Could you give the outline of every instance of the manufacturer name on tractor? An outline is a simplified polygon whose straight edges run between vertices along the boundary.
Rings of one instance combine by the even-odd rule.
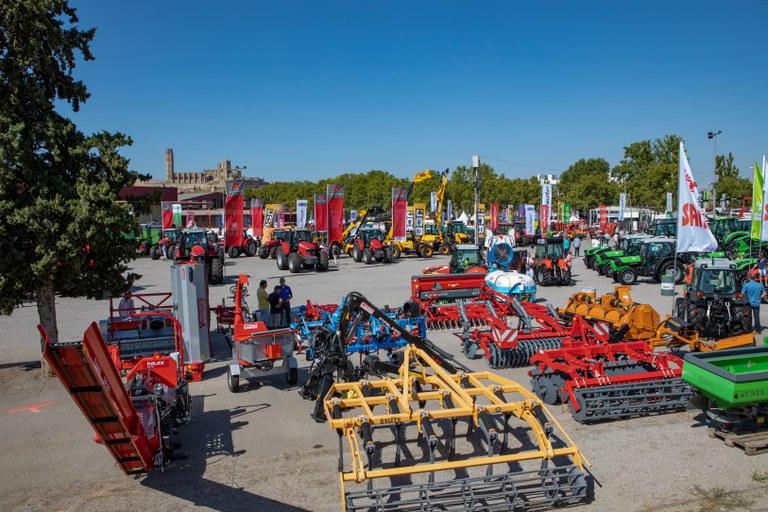
[[[167,360],[163,359],[164,360],[148,361],[146,363],[147,368],[164,367],[168,365],[168,364]]]
[[[762,399],[768,397],[768,390],[764,389],[751,389],[753,390],[748,390],[744,392],[735,394],[734,397],[737,399],[741,398],[741,399],[745,398],[756,399]]]

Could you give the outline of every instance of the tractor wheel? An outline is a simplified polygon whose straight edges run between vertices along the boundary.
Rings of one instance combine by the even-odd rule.
[[[276,258],[277,266],[279,270],[288,270],[288,260],[287,256],[284,252],[280,246],[276,250]]]
[[[297,384],[298,380],[298,368],[290,368],[288,373],[285,375],[287,384],[291,386],[293,386]]]
[[[302,268],[301,256],[298,253],[292,252],[287,255],[287,263],[288,269],[290,273],[299,273]]]
[[[325,251],[320,251],[318,258],[318,261],[316,266],[316,270],[320,272],[328,270],[329,266],[329,253]]]
[[[150,256],[152,260],[157,260],[159,259],[161,255],[160,248],[157,246],[152,246],[150,249]]]
[[[230,368],[228,366],[227,375],[227,382],[229,390],[233,393],[237,393],[239,390],[239,376],[235,375],[232,375]]]
[[[277,255],[278,247],[274,247],[269,251],[269,255],[271,259],[276,259],[277,257]]]
[[[620,272],[619,273],[619,281],[624,285],[631,285],[636,282],[637,276],[634,270],[630,268],[631,269],[626,269]]]
[[[363,258],[363,252],[362,252],[357,244],[355,244],[352,250],[352,257],[355,262],[361,262]]]
[[[669,261],[662,266],[656,279],[660,281],[661,276],[666,274],[670,274],[674,276],[675,280],[675,284],[682,284],[685,276],[685,270],[683,264],[679,262]]]
[[[674,316],[678,319],[684,321],[686,320],[686,299],[682,297],[675,298],[674,309]]]
[[[223,281],[223,271],[224,265],[222,260],[218,258],[214,258],[211,262],[210,268],[209,283],[212,284],[221,284]]]
[[[444,244],[439,247],[439,253],[443,255],[447,255],[451,254],[451,246],[448,244]]]
[[[433,255],[433,250],[431,246],[427,245],[423,245],[421,249],[421,256],[425,258],[431,258]]]
[[[739,333],[732,333],[735,334],[739,334],[751,332],[753,331],[753,317],[751,308],[747,305],[736,309],[736,316],[739,322],[738,324],[741,329]]]
[[[362,250],[362,260],[363,260],[365,264],[369,264],[373,263],[373,256],[370,249],[366,248]]]
[[[388,246],[384,248],[385,257],[384,258],[384,263],[393,263],[394,259],[392,249],[392,248]]]
[[[615,283],[619,283],[619,274],[615,272],[612,272],[612,278]]]
[[[401,255],[401,251],[399,246],[397,245],[393,245],[392,248],[392,255],[393,259],[399,259]]]
[[[232,246],[229,250],[229,257],[234,259],[238,257],[240,253],[239,252],[239,248],[236,246]]]
[[[263,259],[267,259],[270,255],[269,249],[265,247],[261,247],[258,251],[258,254],[259,258]]]
[[[251,241],[246,245],[246,249],[245,252],[248,257],[252,257],[256,255],[257,250],[256,243],[252,241]]]

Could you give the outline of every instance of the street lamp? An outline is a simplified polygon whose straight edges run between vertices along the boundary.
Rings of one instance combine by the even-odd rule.
[[[723,130],[715,130],[707,132],[707,138],[713,141],[714,147],[713,177],[712,190],[712,209],[713,215],[716,215],[716,206],[717,196],[716,192],[717,170],[717,136],[721,134]]]
[[[475,245],[479,245],[479,217],[478,217],[480,189],[480,177],[479,173],[480,163],[480,159],[479,155],[472,155],[472,167],[474,171],[474,229],[474,239]]]

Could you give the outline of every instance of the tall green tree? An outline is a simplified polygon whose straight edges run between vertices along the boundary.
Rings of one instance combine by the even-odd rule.
[[[614,204],[618,202],[619,187],[616,182],[610,180],[610,166],[607,161],[601,158],[592,158],[588,159],[581,159],[573,164],[561,174],[559,184],[556,190],[558,200],[568,202],[573,210],[577,210],[583,213],[601,204]]]
[[[95,31],[79,29],[75,10],[64,0],[1,0],[0,5],[0,181],[0,283],[0,313],[10,314],[19,303],[30,298],[36,299],[40,321],[54,340],[58,339],[55,302],[57,294],[102,298],[105,291],[116,293],[131,285],[132,277],[125,275],[127,263],[135,254],[136,242],[124,235],[136,227],[128,207],[117,204],[117,192],[124,186],[132,183],[141,175],[128,170],[128,160],[119,154],[120,147],[130,144],[132,140],[123,134],[103,132],[87,136],[57,110],[56,105],[76,111],[89,96],[84,82],[74,79],[73,72],[78,58],[93,60],[90,47]]]
[[[716,183],[716,192],[719,197],[724,194],[728,199],[739,199],[752,195],[752,180],[740,176],[740,172],[734,163],[734,156],[729,151],[728,155],[716,155],[715,163]]]

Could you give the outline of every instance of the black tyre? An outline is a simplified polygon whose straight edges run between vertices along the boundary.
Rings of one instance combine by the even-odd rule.
[[[662,275],[670,274],[674,276],[675,280],[675,284],[682,284],[685,277],[685,269],[684,265],[680,262],[669,261],[663,264],[656,279],[660,281]]]
[[[269,255],[271,259],[276,259],[277,257],[277,252],[279,248],[280,247],[274,247],[269,251]]]
[[[401,255],[401,251],[399,246],[395,244],[395,245],[392,246],[392,255],[393,259],[399,259]]]
[[[293,251],[286,257],[287,263],[287,267],[290,273],[299,273],[302,268],[301,256]]]
[[[674,309],[674,315],[677,319],[685,321],[686,319],[686,314],[687,308],[686,303],[686,299],[682,297],[675,298]]]
[[[432,247],[428,245],[424,245],[421,249],[421,256],[425,258],[431,258],[433,255],[433,251]]]
[[[276,250],[276,258],[277,266],[279,270],[288,270],[288,258],[280,246]]]
[[[157,260],[159,259],[161,255],[160,248],[157,246],[152,246],[150,249],[150,256],[152,260]]]
[[[228,366],[227,375],[227,382],[229,390],[233,393],[239,392],[239,376],[232,375],[230,368]]]
[[[385,257],[384,258],[384,262],[387,263],[393,263],[394,259],[392,249],[390,246],[384,248]]]
[[[634,270],[630,268],[631,269],[626,269],[618,273],[619,275],[619,280],[622,284],[627,285],[631,285],[636,282],[637,276]]]
[[[328,252],[324,251],[320,251],[316,268],[317,271],[327,271],[329,267],[329,256]]]
[[[246,245],[246,249],[245,252],[248,257],[252,257],[256,255],[257,250],[256,243],[252,241],[251,241]]]
[[[209,281],[210,284],[221,284],[223,281],[223,271],[224,265],[222,260],[218,258],[214,258],[211,262],[210,268]]]
[[[364,248],[362,252],[362,259],[365,264],[369,264],[373,263],[373,256],[371,250],[367,248]]]
[[[263,259],[267,259],[270,255],[269,250],[265,247],[263,247],[259,249],[258,254],[259,258]]]
[[[240,254],[239,248],[235,246],[229,248],[229,257],[232,258],[237,258]]]
[[[439,247],[439,253],[443,255],[447,255],[451,254],[451,246],[447,244],[444,244]]]
[[[293,386],[297,384],[298,380],[298,368],[290,368],[288,373],[286,374],[285,375],[286,381],[288,385]]]
[[[361,251],[359,247],[356,243],[353,247],[352,252],[352,257],[355,262],[361,262],[363,258],[363,251]]]

